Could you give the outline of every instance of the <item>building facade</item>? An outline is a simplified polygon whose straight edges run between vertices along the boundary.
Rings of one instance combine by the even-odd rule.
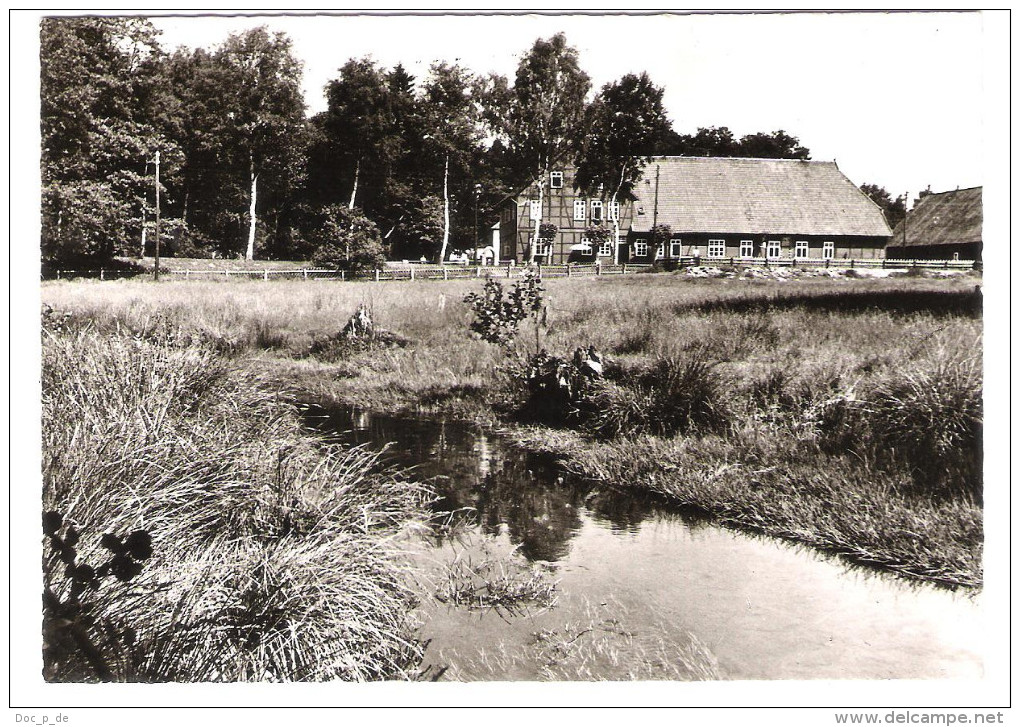
[[[886,254],[890,259],[955,260],[982,261],[983,210],[982,187],[976,187],[946,192],[926,194],[896,227],[886,248]]]
[[[646,166],[634,192],[635,199],[612,206],[608,200],[579,197],[573,189],[573,170],[568,166],[553,171],[548,180],[538,180],[516,197],[507,199],[500,211],[500,259],[528,260],[537,220],[538,184],[544,183],[541,222],[556,225],[556,235],[539,243],[536,259],[547,263],[612,261],[646,263],[695,256],[705,261],[738,259],[750,262],[792,258],[835,259],[883,257],[891,232],[880,209],[830,162],[791,160],[684,157],[656,157]],[[591,244],[585,231],[598,223],[612,231],[614,215],[619,219],[619,239],[600,245]],[[651,231],[657,227],[670,233],[655,240]]]

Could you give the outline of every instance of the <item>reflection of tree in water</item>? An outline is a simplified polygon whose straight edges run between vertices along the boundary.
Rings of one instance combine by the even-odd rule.
[[[465,424],[401,418],[332,409],[325,418],[320,409],[319,418],[309,422],[336,441],[373,447],[388,445],[382,460],[398,467],[414,467],[415,476],[430,482],[441,498],[433,505],[438,512],[454,512],[468,507],[476,511],[477,522],[487,534],[498,534],[506,524],[512,543],[520,545],[521,553],[530,560],[557,561],[569,552],[569,541],[582,525],[580,508],[588,507],[595,518],[610,522],[616,531],[633,532],[655,507],[647,498],[607,490],[592,490],[590,485],[571,481],[545,458],[508,447],[478,427]]]
[[[582,527],[578,509],[583,503],[584,492],[563,481],[555,470],[526,454],[507,452],[498,467],[494,467],[486,479],[478,503],[480,520],[485,531],[491,533],[498,532],[502,523],[507,524],[512,542],[520,545],[521,553],[530,560],[556,561],[565,556],[569,549],[569,539]]]
[[[641,523],[655,512],[655,504],[651,498],[644,496],[640,493],[622,492],[607,488],[592,491],[587,500],[586,504],[594,518],[610,522],[612,531],[633,533],[637,531]]]

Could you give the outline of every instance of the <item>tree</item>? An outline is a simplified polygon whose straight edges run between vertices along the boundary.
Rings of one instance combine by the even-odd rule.
[[[172,143],[160,136],[152,125],[148,101],[153,80],[146,66],[160,54],[156,32],[149,22],[139,18],[68,17],[43,19],[40,27],[41,59],[40,94],[41,109],[42,253],[44,260],[104,259],[129,248],[129,238],[138,230],[146,194],[152,183],[146,172],[146,163],[159,148],[171,151]]]
[[[442,165],[443,235],[437,262],[443,263],[450,241],[451,167],[461,200],[470,188],[472,163],[475,159],[481,135],[476,119],[471,90],[474,81],[468,72],[456,65],[436,63],[431,66],[429,77],[423,89],[421,103],[422,116],[428,133],[423,137],[425,153]]]
[[[529,260],[534,261],[537,247],[537,236],[540,228],[545,187],[554,164],[569,157],[583,135],[582,131],[585,97],[590,87],[590,78],[579,68],[577,50],[568,46],[564,34],[560,33],[547,40],[538,39],[519,64],[512,88],[504,77],[492,75],[483,87],[484,117],[494,135],[505,144],[516,175],[538,182],[538,218],[535,222],[535,237],[530,247]]]
[[[350,210],[358,205],[358,194],[363,174],[367,167],[372,167],[377,173],[394,159],[396,148],[396,127],[393,106],[393,95],[386,75],[371,58],[350,59],[340,70],[340,77],[329,82],[326,91],[328,106],[323,125],[350,191],[347,205]]]
[[[735,156],[754,158],[785,159],[797,159],[806,160],[810,158],[810,151],[805,147],[801,146],[798,139],[787,134],[782,129],[768,134],[759,132],[742,137]]]
[[[585,115],[586,134],[575,161],[577,168],[574,185],[584,196],[605,198],[608,194],[610,215],[614,228],[614,260],[618,263],[619,245],[619,215],[614,212],[621,201],[634,199],[633,188],[641,178],[643,166],[650,161],[656,143],[670,128],[662,103],[663,89],[653,85],[646,73],[637,76],[630,73],[616,82],[605,85],[598,96],[588,108]]]
[[[253,260],[256,234],[258,188],[259,178],[271,178],[278,188],[292,186],[295,180],[301,149],[300,141],[304,118],[304,105],[301,90],[301,63],[292,55],[291,42],[284,33],[269,34],[263,26],[241,34],[231,35],[214,56],[226,73],[228,107],[226,129],[229,133],[236,156],[234,161],[246,169],[250,190],[248,202],[248,230],[245,257]]]
[[[879,185],[865,183],[860,186],[861,191],[880,207],[891,229],[906,217],[906,194],[900,195],[894,201],[889,192]]]
[[[692,135],[684,135],[668,129],[661,135],[656,145],[656,154],[690,156],[725,157],[810,159],[810,150],[800,145],[799,140],[781,130],[769,133],[756,132],[737,139],[728,127],[701,127]]]

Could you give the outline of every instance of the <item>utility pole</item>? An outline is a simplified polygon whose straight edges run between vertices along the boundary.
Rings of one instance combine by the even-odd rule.
[[[155,199],[156,203],[155,208],[155,251],[154,280],[159,281],[160,263],[160,151],[157,150],[155,156]]]

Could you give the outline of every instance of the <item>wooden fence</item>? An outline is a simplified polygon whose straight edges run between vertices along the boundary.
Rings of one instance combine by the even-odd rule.
[[[394,281],[401,280],[441,280],[496,277],[509,278],[520,277],[528,270],[534,270],[540,278],[592,277],[606,275],[624,275],[646,271],[655,267],[651,264],[607,264],[519,265],[486,266],[462,265],[432,265],[415,263],[404,266],[395,265],[380,269],[350,274],[343,271],[308,268],[295,269],[229,270],[164,270],[160,273],[167,278],[190,280],[288,279],[349,281],[354,280]],[[806,258],[749,259],[741,258],[704,258],[685,257],[659,261],[659,265],[665,269],[694,267],[747,266],[759,267],[857,269],[902,269],[981,270],[981,262],[958,260],[826,259]],[[64,279],[88,277],[106,280],[147,275],[133,270],[58,270],[49,277]]]

